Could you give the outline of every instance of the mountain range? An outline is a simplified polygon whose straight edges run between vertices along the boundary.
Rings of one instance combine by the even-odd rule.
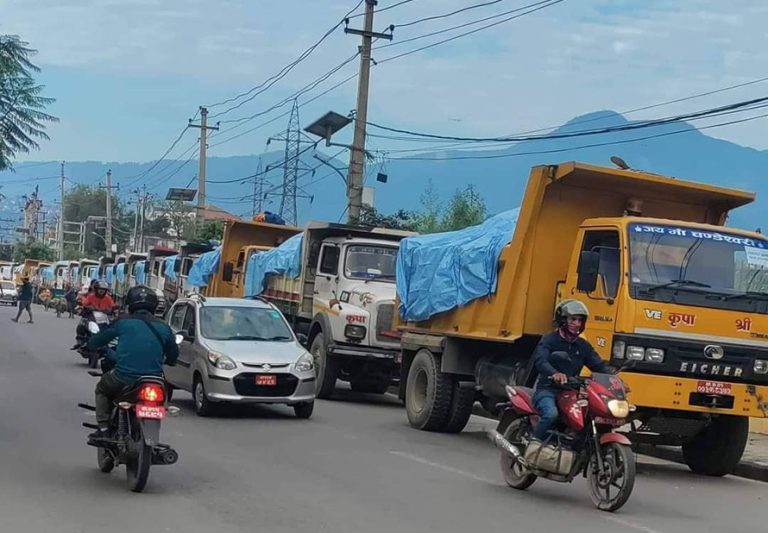
[[[763,214],[768,206],[768,183],[764,175],[768,162],[768,153],[712,137],[688,123],[681,122],[628,131],[617,131],[573,138],[522,141],[518,143],[474,149],[469,142],[450,150],[426,151],[416,154],[390,153],[385,161],[369,167],[367,185],[375,186],[375,206],[385,214],[400,209],[420,209],[421,195],[430,181],[442,200],[471,184],[485,200],[490,214],[520,205],[530,166],[574,160],[610,166],[611,155],[619,155],[633,168],[676,177],[753,191],[759,196],[757,202],[734,212],[728,224],[751,229],[766,225]],[[68,183],[98,184],[108,169],[113,171],[113,182],[120,184],[120,195],[130,199],[136,186],[146,184],[148,190],[163,198],[169,187],[196,187],[197,160],[185,161],[163,161],[142,179],[130,178],[148,170],[155,163],[105,162],[86,161],[65,163]],[[273,151],[260,156],[208,157],[208,202],[238,215],[249,216],[252,207],[253,175],[260,165],[278,165],[283,159],[283,151]],[[346,204],[345,189],[341,176],[307,153],[301,160],[301,168],[316,168],[314,174],[302,170],[298,203],[299,223],[312,219],[337,221],[342,218]],[[30,193],[39,184],[42,197],[50,209],[58,195],[59,162],[26,162],[17,164],[14,172],[0,173],[0,192],[6,197],[0,208],[0,218],[19,217],[19,195]],[[575,118],[550,133],[565,133],[634,124],[614,111],[600,111]],[[269,198],[265,209],[278,212],[280,208],[281,169],[267,172]],[[322,156],[345,174],[346,161]],[[378,171],[387,173],[387,183],[377,182],[375,178]]]

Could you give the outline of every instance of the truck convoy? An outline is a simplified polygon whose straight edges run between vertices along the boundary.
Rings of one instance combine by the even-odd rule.
[[[298,334],[304,335],[314,357],[317,375],[317,397],[324,398],[331,397],[338,379],[349,381],[354,391],[383,393],[398,375],[399,336],[392,330],[395,294],[395,260],[400,239],[412,233],[375,228],[370,229],[333,223],[310,222],[302,233],[296,235],[274,250],[254,255],[248,260],[244,296],[250,297],[259,295],[275,304],[284,314]]]
[[[629,399],[635,406],[632,441],[682,446],[685,461],[694,472],[719,476],[730,472],[740,459],[748,436],[748,417],[768,418],[768,240],[762,234],[724,227],[730,210],[754,201],[751,193],[628,170],[613,169],[577,163],[533,167],[516,223],[501,240],[498,256],[486,254],[488,294],[442,309],[422,305],[428,297],[432,303],[443,295],[462,294],[471,254],[442,241],[442,258],[452,258],[432,281],[424,267],[431,235],[404,240],[398,260],[399,329],[402,333],[401,395],[411,426],[422,430],[457,432],[464,428],[476,399],[491,410],[506,398],[505,384],[531,385],[536,377],[530,355],[541,336],[553,329],[553,309],[562,299],[578,299],[592,312],[584,334],[601,356],[617,368],[627,365],[620,375],[630,389]],[[345,300],[342,296],[326,306],[339,312]],[[454,286],[445,283],[444,273],[456,272]],[[442,293],[424,292],[442,279]]]

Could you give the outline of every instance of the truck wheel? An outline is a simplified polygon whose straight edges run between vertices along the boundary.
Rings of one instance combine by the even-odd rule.
[[[411,426],[418,429],[428,431],[443,431],[450,416],[453,382],[452,376],[442,373],[439,369],[439,358],[428,350],[423,349],[417,353],[411,365],[407,378],[405,403],[407,416]]]
[[[699,433],[683,444],[683,456],[686,463],[694,473],[712,476],[723,476],[733,471],[741,458],[747,442],[749,430],[748,418],[738,416],[722,415],[713,419],[710,424]]]
[[[453,391],[449,416],[444,427],[440,431],[447,433],[458,433],[462,431],[468,422],[471,415],[475,400],[475,392],[474,388],[460,388],[457,380],[453,386]]]
[[[318,333],[314,338],[310,350],[313,356],[316,370],[316,377],[317,381],[316,388],[316,394],[317,398],[326,399],[330,398],[335,389],[338,373],[338,364],[335,358],[328,356],[323,333]]]
[[[377,394],[383,394],[388,390],[391,380],[387,378],[372,379],[368,378],[364,378],[360,379],[357,379],[350,382],[350,387],[353,392]]]

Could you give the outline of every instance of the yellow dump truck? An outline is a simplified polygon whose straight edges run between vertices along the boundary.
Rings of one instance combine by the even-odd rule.
[[[297,227],[260,222],[226,221],[223,233],[221,258],[217,269],[202,292],[206,296],[229,297],[243,298],[244,288],[245,270],[249,259],[254,253],[269,250],[279,245],[292,236],[303,231]]]
[[[751,193],[651,174],[573,163],[532,168],[514,232],[498,260],[498,284],[492,294],[418,322],[401,321],[402,375],[400,392],[412,427],[437,431],[462,431],[476,399],[492,410],[505,397],[504,384],[532,384],[536,377],[530,356],[541,335],[553,330],[553,309],[562,299],[576,299],[588,305],[591,315],[584,334],[601,356],[617,368],[627,365],[620,375],[631,389],[630,401],[637,406],[633,423],[633,441],[682,446],[686,462],[694,472],[723,476],[739,462],[747,439],[749,417],[768,418],[768,240],[762,234],[725,227],[729,211],[754,201]]]

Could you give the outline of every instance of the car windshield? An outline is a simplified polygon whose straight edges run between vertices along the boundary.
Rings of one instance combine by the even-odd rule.
[[[711,307],[718,307],[716,295],[724,302],[739,299],[768,299],[768,241],[760,238],[745,237],[724,231],[701,231],[693,228],[665,225],[632,224],[629,228],[631,285],[634,296],[643,299],[664,299],[663,293],[678,292],[708,295]]]
[[[280,312],[274,309],[240,306],[207,306],[202,308],[200,325],[202,336],[212,340],[258,340],[284,342],[293,340],[293,336]]]
[[[363,245],[352,245],[347,248],[345,266],[345,274],[347,278],[354,279],[376,279],[387,281],[394,282],[395,278],[395,265],[398,248],[389,246]]]

